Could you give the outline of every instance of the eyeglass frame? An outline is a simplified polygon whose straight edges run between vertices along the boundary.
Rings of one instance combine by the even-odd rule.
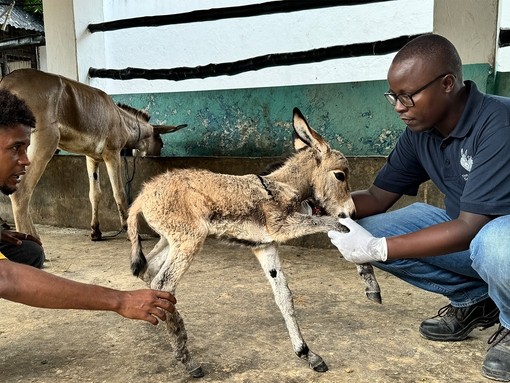
[[[416,95],[424,90],[430,86],[435,82],[440,79],[447,76],[447,75],[451,75],[455,77],[455,75],[449,73],[445,73],[440,75],[414,92],[410,94],[405,93],[397,94],[393,92],[385,92],[384,95],[387,101],[393,106],[395,106],[398,99],[403,106],[407,108],[414,107],[415,103],[412,97]],[[410,100],[410,104],[403,101],[400,97],[406,97]]]

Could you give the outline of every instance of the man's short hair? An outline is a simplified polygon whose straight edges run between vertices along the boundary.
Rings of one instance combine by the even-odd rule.
[[[419,36],[407,43],[395,56],[393,62],[398,63],[411,59],[420,58],[435,65],[442,66],[437,70],[451,73],[455,75],[460,79],[462,78],[462,62],[458,52],[453,43],[446,38],[440,35],[429,33]]]
[[[6,89],[0,89],[0,128],[10,127],[17,124],[22,124],[35,129],[35,118],[32,112],[25,102]]]

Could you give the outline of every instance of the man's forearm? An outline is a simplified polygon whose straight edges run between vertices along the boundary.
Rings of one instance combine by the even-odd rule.
[[[468,249],[471,241],[479,230],[482,224],[470,226],[459,219],[435,225],[418,231],[403,235],[387,238],[388,254],[388,259],[417,258],[447,254]]]
[[[12,301],[36,307],[46,308],[110,310],[117,311],[120,304],[115,290],[99,286],[86,284],[65,279],[29,266],[19,264],[5,260],[0,260],[0,297]]]

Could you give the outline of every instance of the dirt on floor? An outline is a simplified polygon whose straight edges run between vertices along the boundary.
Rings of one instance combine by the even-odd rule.
[[[109,312],[39,309],[0,300],[0,382],[95,382],[122,383],[189,382],[332,382],[459,383],[488,382],[479,372],[487,347],[487,339],[495,329],[477,330],[464,342],[431,342],[420,337],[417,329],[422,320],[435,314],[439,308],[448,303],[444,298],[417,289],[384,272],[375,270],[383,292],[383,305],[373,303],[364,298],[364,286],[358,277],[354,266],[341,258],[336,250],[283,246],[280,253],[294,301],[301,330],[310,348],[323,357],[330,370],[324,373],[314,372],[293,353],[282,317],[274,301],[271,289],[255,257],[246,249],[231,247],[211,241],[197,257],[177,289],[178,307],[187,326],[190,350],[202,366],[206,375],[199,379],[189,378],[181,364],[176,362],[168,344],[165,325],[153,326],[145,322],[129,320]],[[124,234],[101,242],[90,242],[87,230],[38,226],[47,254],[45,271],[75,280],[124,289],[144,288],[145,284],[130,274],[129,264],[130,245]],[[147,251],[155,244],[156,238],[147,236],[142,244]]]

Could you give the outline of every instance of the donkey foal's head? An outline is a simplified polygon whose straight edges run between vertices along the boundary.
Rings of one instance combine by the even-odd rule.
[[[309,184],[308,196],[306,196],[314,206],[313,213],[341,217],[355,216],[355,206],[350,194],[348,161],[342,153],[331,148],[327,142],[315,131],[309,126],[299,109],[295,108],[293,113],[294,139],[294,147],[297,152],[295,157],[304,159],[299,165],[302,169],[299,171],[302,181]]]

